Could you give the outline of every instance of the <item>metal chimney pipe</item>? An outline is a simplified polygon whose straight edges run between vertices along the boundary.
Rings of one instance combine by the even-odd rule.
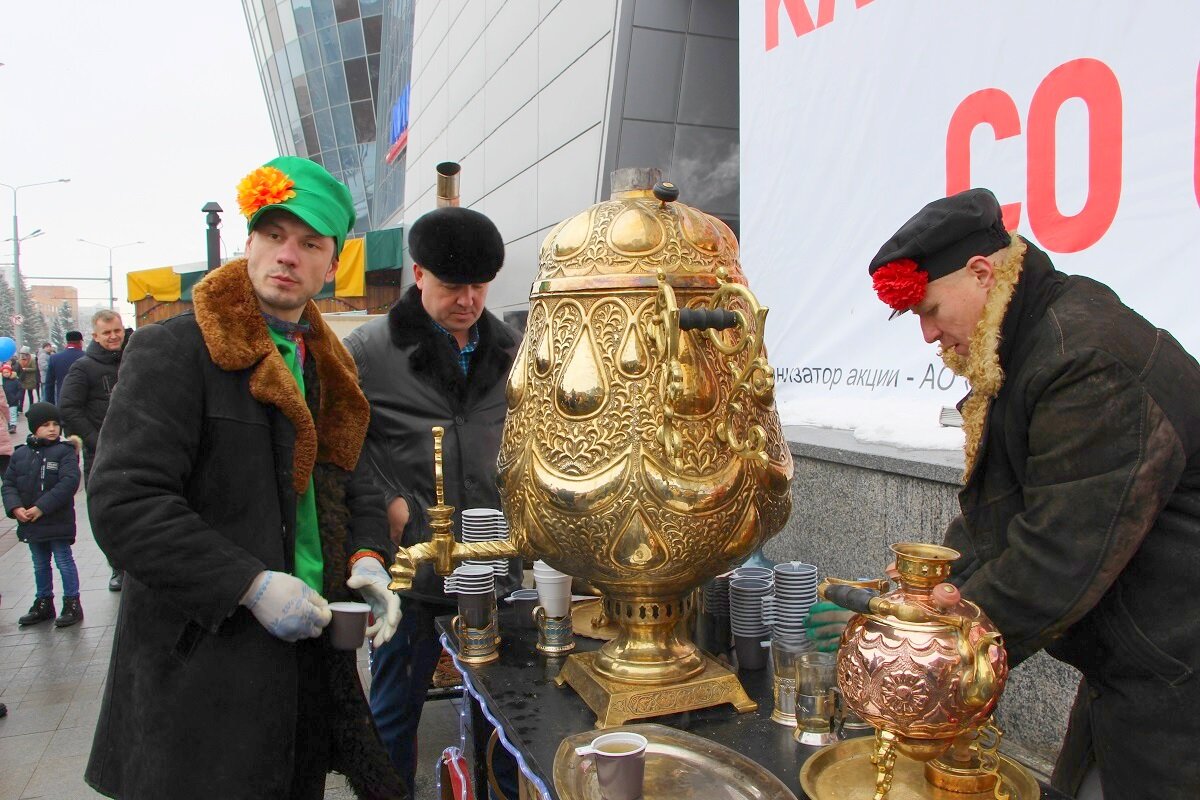
[[[461,165],[456,162],[447,161],[437,164],[436,204],[438,208],[447,207],[456,207],[460,205],[459,183],[460,179]]]

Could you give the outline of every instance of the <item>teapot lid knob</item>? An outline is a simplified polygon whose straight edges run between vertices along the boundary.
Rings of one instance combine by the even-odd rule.
[[[652,190],[655,197],[663,203],[669,203],[674,201],[678,198],[680,193],[678,188],[675,184],[664,181],[657,182]]]
[[[961,594],[958,588],[952,584],[948,583],[940,583],[933,588],[931,596],[933,604],[940,610],[945,611],[957,606],[961,600]]]

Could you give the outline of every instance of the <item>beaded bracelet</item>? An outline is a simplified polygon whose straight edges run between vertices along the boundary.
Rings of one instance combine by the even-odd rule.
[[[382,556],[374,551],[365,549],[361,549],[349,557],[347,566],[351,569],[358,560],[365,558],[372,558],[377,561],[386,569],[387,565]]]

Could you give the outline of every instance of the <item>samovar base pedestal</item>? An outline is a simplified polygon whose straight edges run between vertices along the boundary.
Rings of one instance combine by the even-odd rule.
[[[664,685],[644,685],[616,682],[598,673],[592,665],[595,652],[571,654],[555,680],[557,686],[570,685],[597,716],[596,728],[603,729],[622,725],[631,720],[644,719],[706,708],[729,703],[740,713],[756,711],[759,704],[751,700],[734,673],[709,656],[704,655],[704,670],[694,677],[679,683]]]

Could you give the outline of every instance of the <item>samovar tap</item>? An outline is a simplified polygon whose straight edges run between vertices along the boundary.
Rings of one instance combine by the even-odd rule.
[[[444,503],[443,446],[444,428],[435,425],[432,429],[434,440],[434,460],[436,504],[427,509],[432,534],[430,540],[410,547],[399,547],[389,573],[392,578],[388,588],[393,591],[410,590],[419,564],[431,561],[437,574],[445,577],[452,573],[457,562],[467,560],[520,557],[519,553],[511,539],[466,543],[455,541],[452,529],[455,508]]]

